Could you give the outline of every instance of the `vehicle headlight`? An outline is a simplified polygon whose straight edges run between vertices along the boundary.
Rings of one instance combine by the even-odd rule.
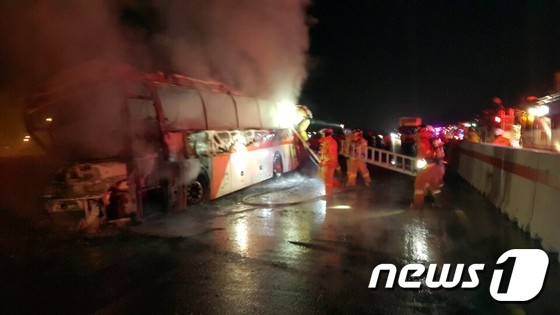
[[[417,169],[421,169],[425,167],[427,164],[426,160],[424,159],[419,159],[416,161],[416,165]]]

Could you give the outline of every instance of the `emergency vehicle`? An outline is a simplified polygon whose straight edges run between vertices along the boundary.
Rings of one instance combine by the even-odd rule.
[[[204,81],[177,74],[169,75],[140,73],[126,66],[118,67],[95,62],[60,74],[28,98],[24,112],[26,127],[32,138],[48,152],[59,155],[72,162],[70,166],[61,170],[45,193],[47,211],[51,213],[71,211],[84,212],[86,221],[97,216],[111,220],[141,216],[144,203],[149,196],[160,196],[164,210],[183,208],[187,205],[216,198],[293,170],[298,166],[299,139],[292,130],[297,121],[296,106],[287,102],[279,103],[243,95],[218,82]]]
[[[401,147],[401,153],[408,156],[416,156],[417,150],[417,138],[418,128],[422,125],[422,121],[421,117],[399,117],[399,126],[398,130],[400,135]]]
[[[526,110],[518,116],[521,123],[520,132],[520,136],[523,147],[528,148],[560,152],[560,112],[559,108],[560,98],[560,93],[554,93],[539,98],[528,104]]]

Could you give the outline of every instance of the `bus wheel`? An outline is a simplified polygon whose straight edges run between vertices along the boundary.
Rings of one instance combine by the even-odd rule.
[[[203,175],[199,175],[199,177],[190,184],[187,189],[187,198],[189,204],[196,204],[210,200],[209,199],[209,187],[207,178]]]
[[[280,177],[283,173],[283,167],[282,158],[278,153],[276,154],[275,154],[273,162],[273,177],[276,178]]]

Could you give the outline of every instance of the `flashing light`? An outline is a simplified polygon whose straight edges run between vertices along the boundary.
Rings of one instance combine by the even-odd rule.
[[[49,117],[45,119],[46,120],[44,121],[51,122],[54,120],[50,117]]]
[[[501,123],[502,120],[501,119],[499,116],[495,116],[494,119],[495,122],[497,123]]]
[[[23,138],[26,139],[30,139],[30,137],[31,136],[27,135]]]
[[[539,106],[528,108],[528,113],[533,116],[540,117],[547,115],[549,112],[549,107],[545,105],[541,105]]]
[[[472,128],[473,127],[477,127],[477,124],[475,123],[471,123]]]
[[[534,116],[532,115],[530,115],[527,117],[528,121],[532,123],[534,120]]]
[[[424,159],[419,159],[416,161],[416,165],[417,169],[421,169],[425,167],[427,164],[426,160]]]
[[[288,100],[284,100],[278,103],[278,111],[279,117],[278,117],[280,125],[285,128],[294,126],[298,124],[303,118],[297,113],[297,109],[296,104]]]
[[[395,133],[390,133],[390,135],[391,139],[396,140],[400,138],[400,135],[399,135]]]
[[[525,99],[530,102],[538,100],[539,99],[535,96],[529,96]]]
[[[331,206],[327,208],[329,209],[352,209],[352,207],[348,205],[334,205],[336,206]]]
[[[23,142],[28,142],[31,140],[29,138],[25,138],[24,137]]]
[[[340,126],[343,130],[345,126],[344,124],[340,124]]]

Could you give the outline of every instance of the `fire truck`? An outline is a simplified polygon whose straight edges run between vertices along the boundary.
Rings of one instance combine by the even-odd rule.
[[[199,80],[179,74],[141,73],[129,67],[93,63],[58,74],[27,99],[24,114],[26,128],[32,138],[48,152],[71,162],[59,172],[45,191],[46,209],[49,213],[66,212],[83,213],[83,223],[98,220],[106,221],[141,218],[144,213],[144,206],[151,197],[160,200],[161,210],[182,209],[187,205],[213,199],[293,170],[299,165],[300,142],[292,127],[299,122],[295,105],[259,99],[241,94],[218,82]]]
[[[421,117],[399,117],[399,131],[401,143],[401,153],[412,157],[416,156],[417,144],[417,136],[418,128],[422,125],[422,121]]]

